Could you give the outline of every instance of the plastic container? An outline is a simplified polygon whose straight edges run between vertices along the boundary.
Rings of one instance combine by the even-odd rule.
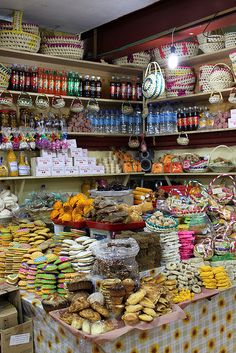
[[[140,280],[139,277],[138,265],[135,258],[139,251],[139,247],[137,241],[131,238],[126,239],[103,240],[95,244],[95,243],[90,246],[90,248],[96,258],[93,269],[92,274],[99,276],[103,278],[118,278],[122,280],[126,278],[130,278],[136,281]]]

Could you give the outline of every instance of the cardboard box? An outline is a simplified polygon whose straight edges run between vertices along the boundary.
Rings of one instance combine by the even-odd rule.
[[[66,175],[65,174],[65,169],[63,165],[63,168],[59,168],[53,167],[52,170],[52,174],[50,175],[57,177]]]
[[[235,118],[232,118],[228,119],[228,128],[236,128],[236,115]]]
[[[52,174],[51,169],[53,168],[49,167],[40,168],[42,167],[36,167],[35,172],[33,171],[35,170],[32,170],[32,174],[38,177],[49,176],[53,175]]]
[[[57,169],[61,169],[61,168],[63,169],[65,165],[65,156],[61,156],[60,158],[56,157],[58,158],[52,158],[52,171],[55,167]]]
[[[74,161],[72,157],[66,157],[65,160],[65,168],[72,168],[74,165]]]
[[[70,157],[83,157],[83,152],[82,148],[77,148],[75,149],[70,149],[68,155]]]
[[[77,148],[77,143],[76,139],[68,139],[67,142],[70,150],[71,149]]]
[[[7,301],[3,301],[0,301],[0,330],[2,330],[10,328],[15,326],[18,325],[18,321],[17,316],[18,318],[17,310],[14,306]]]
[[[105,169],[103,165],[97,165],[99,166],[94,166],[94,173],[97,174],[104,174],[105,173]]]
[[[78,167],[82,166],[84,167],[88,167],[88,158],[78,157],[74,157],[74,166]]]
[[[52,158],[57,156],[57,155],[56,151],[46,150],[42,149],[41,151],[40,149],[40,157],[50,157]]]
[[[18,288],[12,285],[10,285],[4,282],[0,282],[0,303],[4,301],[6,301],[10,303],[16,308],[18,315],[18,323],[22,323],[23,322],[23,318],[21,301],[20,292]]]
[[[33,331],[32,320],[28,318],[23,323],[7,329],[6,330],[2,330],[0,331],[1,343],[1,353],[33,353]]]
[[[77,175],[79,174],[78,169],[79,168],[75,167],[71,166],[73,167],[65,167],[65,175]]]
[[[65,158],[68,157],[68,150],[59,150],[58,152],[57,150],[56,157],[61,158],[63,155]]]
[[[87,166],[81,166],[79,167],[78,168],[78,173],[82,175],[89,174],[93,174],[94,172],[95,171],[91,172],[91,168]]]
[[[87,158],[88,162],[88,165],[91,166],[96,166],[96,157],[89,157]]]
[[[86,149],[82,149],[82,155],[83,157],[87,157],[88,155],[88,150]]]

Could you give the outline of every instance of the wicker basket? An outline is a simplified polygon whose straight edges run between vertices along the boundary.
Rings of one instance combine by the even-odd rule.
[[[0,30],[0,47],[17,50],[23,51],[34,52],[38,52],[40,45],[40,41],[41,39],[39,35],[36,35],[28,32],[24,32],[22,28],[22,20],[23,12],[21,11],[14,11],[13,20],[13,30]]]
[[[82,48],[83,46],[83,41],[81,41],[80,36],[72,35],[45,35],[45,33],[42,37],[42,44],[71,44],[78,45],[80,44]]]
[[[178,42],[173,44],[174,48],[175,46],[175,51],[179,58],[189,58],[197,55],[198,53],[198,44],[197,42],[185,41],[181,41],[183,42]],[[166,44],[168,45],[164,45],[159,48],[154,49],[154,56],[156,61],[160,64],[166,64],[171,53],[171,50],[172,44]]]
[[[235,167],[235,162],[233,158],[233,157],[226,163],[224,162],[215,162],[212,160],[213,156],[213,155],[217,150],[221,148],[226,150],[231,156],[233,156],[233,151],[227,146],[225,145],[220,145],[216,147],[215,147],[210,154],[208,166],[211,171],[218,173],[226,173],[232,171]]]
[[[212,90],[216,90],[220,91],[231,87],[234,85],[234,80],[232,72],[229,66],[224,63],[219,63],[215,65],[214,66],[211,73],[209,77],[209,83],[212,89]]]
[[[22,26],[23,31],[26,32],[37,35],[38,37],[39,33],[39,26],[35,24],[33,24],[23,23]],[[1,22],[0,25],[0,30],[13,30],[13,23],[11,22]]]
[[[114,60],[114,64],[122,66],[126,66],[137,67],[146,68],[150,61],[150,54],[145,52],[139,52],[137,53],[131,54],[131,55],[118,58]]]
[[[224,44],[224,35],[222,34],[212,34],[212,32],[206,32],[198,35],[197,36],[198,41],[200,45],[204,44],[215,43],[219,43],[223,42]]]
[[[233,200],[235,195],[235,191],[236,185],[234,179],[231,175],[227,174],[220,174],[211,181],[208,188],[208,194],[215,200],[219,203],[224,205],[227,204]],[[226,181],[226,179],[232,184],[231,187],[225,185],[225,186],[220,185],[216,183],[220,178],[225,178]]]
[[[186,90],[183,89],[179,90],[167,91],[166,96],[169,97],[178,97],[190,95],[194,93],[194,90]]]
[[[230,33],[225,33],[225,47],[228,48],[234,48],[236,45],[236,32],[228,32]]]
[[[209,81],[205,80],[201,80],[200,82],[199,80],[199,90],[200,92],[204,92],[208,93],[206,92],[210,92],[212,91],[211,86],[210,87]]]
[[[214,66],[215,65],[202,65],[201,67],[200,65],[199,72],[199,79],[202,80],[208,80],[209,77],[211,73]]]
[[[204,53],[206,54],[210,54],[218,51],[224,49],[224,42],[212,42],[207,43],[199,45],[199,49]]]
[[[55,43],[53,44],[43,44],[40,49],[41,53],[48,55],[55,56],[57,56],[67,58],[80,60],[82,59],[84,54],[84,50],[81,45],[82,44],[69,44],[61,43],[63,44]]]

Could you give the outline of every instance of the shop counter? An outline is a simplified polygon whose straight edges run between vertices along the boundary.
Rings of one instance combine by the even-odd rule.
[[[31,293],[22,292],[23,307],[27,315],[33,318],[34,330],[35,353],[56,353],[60,352],[67,353],[236,353],[236,288],[231,288],[209,298],[187,303],[184,307],[186,318],[145,331],[134,330],[122,336],[111,342],[102,343],[98,345],[91,342],[78,336],[74,336],[64,327],[57,322],[48,314],[43,309],[39,300]]]

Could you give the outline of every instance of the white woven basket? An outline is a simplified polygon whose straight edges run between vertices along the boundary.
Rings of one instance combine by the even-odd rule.
[[[220,50],[224,49],[224,41],[220,42],[212,42],[199,45],[199,49],[202,50],[203,53],[208,54],[213,53]]]
[[[13,18],[13,30],[0,30],[0,47],[17,50],[23,51],[34,52],[38,52],[40,45],[41,38],[37,35],[23,31],[22,26],[22,20],[23,12],[21,11],[14,11]]]
[[[229,54],[230,59],[232,63],[236,63],[236,52],[233,52]]]
[[[172,70],[170,69],[165,69],[166,77],[173,76],[179,76],[191,74],[193,73],[193,69],[191,67],[187,66],[178,66],[177,68]]]
[[[211,73],[214,66],[215,65],[202,65],[201,67],[200,65],[199,72],[199,79],[202,80],[207,80],[209,77]]]
[[[213,34],[210,32],[206,32],[198,35],[197,36],[198,41],[200,45],[208,43],[217,43],[224,42],[224,36],[222,33],[221,35],[217,34]]]
[[[42,37],[42,43],[45,44],[71,44],[80,45],[82,48],[83,46],[83,41],[81,41],[80,36],[72,35],[69,36],[65,35],[45,35],[45,33]]]
[[[205,80],[206,81],[202,80],[200,81],[199,82],[199,91],[204,92],[210,92],[212,91],[211,87],[209,83],[209,81]]]
[[[224,63],[219,63],[215,65],[214,66],[211,73],[209,77],[209,83],[212,89],[212,90],[216,90],[220,91],[231,87],[234,85],[234,80],[232,72],[229,66]]]
[[[234,48],[236,45],[236,32],[228,32],[230,33],[225,33],[225,47],[228,48]]]
[[[169,97],[178,97],[190,95],[194,93],[194,91],[192,90],[174,90],[172,91],[167,91],[166,96]]]
[[[131,55],[118,58],[114,60],[114,64],[122,66],[126,66],[137,67],[146,68],[149,63],[150,59],[150,54],[145,52],[140,52],[132,54]]]
[[[35,24],[33,24],[23,23],[22,26],[23,31],[26,32],[37,35],[39,35],[39,26]],[[1,22],[0,25],[0,30],[13,30],[13,23],[11,22]]]
[[[48,55],[57,56],[67,58],[75,59],[80,60],[83,58],[84,50],[83,48],[79,47],[79,45],[71,44],[60,44],[62,45],[56,44],[45,44],[41,46],[41,53]]]
[[[173,44],[175,48],[175,53],[181,58],[189,58],[197,55],[198,53],[198,43],[189,41],[190,42],[184,41],[180,42],[178,42]],[[169,55],[171,54],[171,50],[172,44],[167,44],[168,45],[164,45],[159,48],[154,49],[154,56],[157,62],[161,64],[166,64],[168,60]]]

